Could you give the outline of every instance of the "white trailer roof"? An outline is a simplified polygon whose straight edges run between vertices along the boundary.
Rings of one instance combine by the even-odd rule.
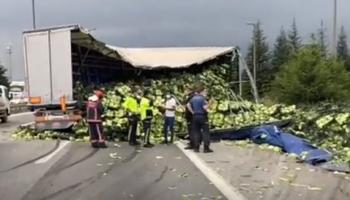
[[[201,64],[208,61],[215,59],[219,56],[224,55],[233,51],[233,47],[194,47],[172,48],[123,48],[107,45],[107,47],[115,50],[122,58],[125,61],[136,67],[143,68],[152,69],[165,67],[166,68],[179,68],[188,67],[195,64]]]
[[[179,47],[141,48],[126,48],[109,45],[97,40],[84,28],[78,25],[69,25],[67,26],[56,27],[26,32],[24,33],[37,32],[51,30],[53,31],[65,29],[69,29],[73,32],[71,35],[73,43],[98,52],[104,55],[118,60],[122,60],[130,64],[136,68],[148,69],[169,68],[185,68],[192,65],[201,64],[210,61],[219,57],[230,53],[234,53],[235,47]]]

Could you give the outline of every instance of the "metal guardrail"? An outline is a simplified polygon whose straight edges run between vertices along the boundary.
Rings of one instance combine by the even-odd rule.
[[[27,106],[27,104],[12,104],[11,107],[11,114],[15,114],[24,112],[28,112],[29,110]]]

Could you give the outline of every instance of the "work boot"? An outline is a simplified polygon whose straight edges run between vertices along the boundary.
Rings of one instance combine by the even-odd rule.
[[[193,149],[193,147],[189,145],[184,148],[185,150],[189,150]]]
[[[107,146],[105,142],[102,142],[98,144],[98,147],[101,148],[107,148]]]
[[[92,142],[91,145],[92,148],[98,148],[99,146],[97,142]]]
[[[208,148],[207,148],[203,150],[203,153],[210,153],[214,152],[212,149]]]
[[[194,148],[193,150],[195,153],[199,153],[200,152],[198,148]]]
[[[150,143],[148,143],[143,145],[145,146],[143,147],[148,148],[152,148],[154,145]]]
[[[160,143],[162,144],[168,144],[168,141],[165,140]]]
[[[140,143],[136,141],[137,142],[132,142],[128,144],[131,146],[136,146],[140,145]]]

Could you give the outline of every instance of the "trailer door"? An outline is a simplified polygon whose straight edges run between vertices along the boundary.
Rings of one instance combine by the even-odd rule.
[[[52,104],[59,104],[60,97],[65,96],[68,101],[74,101],[72,96],[73,92],[72,71],[71,45],[71,30],[54,30],[56,31],[51,31],[50,35],[51,47],[51,60],[52,82]]]
[[[56,105],[60,103],[60,97],[65,95],[68,101],[73,101],[72,67],[71,52],[71,29],[61,29],[59,30],[47,30],[39,32],[29,33],[24,35],[25,51],[26,79],[30,104],[45,105]],[[35,99],[35,102],[31,102],[31,99]]]
[[[24,34],[25,52],[26,79],[28,89],[29,103],[34,104],[51,104],[51,77],[50,68],[49,41],[48,32],[38,32],[34,33],[25,35]],[[36,100],[34,103],[34,99]]]

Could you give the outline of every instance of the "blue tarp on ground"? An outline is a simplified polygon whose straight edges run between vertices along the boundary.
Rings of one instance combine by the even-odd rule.
[[[307,141],[303,139],[288,133],[284,132],[275,125],[263,125],[257,127],[249,128],[245,128],[229,133],[220,134],[220,139],[238,140],[247,139],[251,139],[254,143],[261,144],[268,144],[279,147],[285,152],[289,153],[293,153],[297,155],[305,162],[315,165],[321,163],[330,161],[332,158],[332,154],[326,150],[318,148],[312,145]]]

